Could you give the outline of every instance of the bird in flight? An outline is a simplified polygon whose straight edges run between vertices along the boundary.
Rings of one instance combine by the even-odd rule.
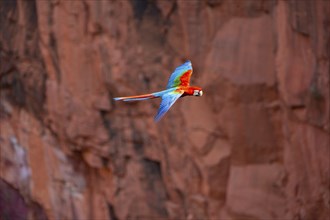
[[[202,96],[203,92],[201,88],[194,86],[190,86],[190,79],[193,71],[191,61],[187,61],[176,68],[170,77],[167,85],[166,90],[161,91],[153,93],[133,96],[121,97],[114,98],[114,100],[119,101],[119,100],[126,101],[137,101],[150,99],[157,98],[162,98],[162,100],[157,114],[155,117],[155,122],[159,121],[170,108],[180,97],[189,96]]]

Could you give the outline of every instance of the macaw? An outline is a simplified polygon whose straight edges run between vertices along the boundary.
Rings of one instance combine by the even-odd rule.
[[[194,86],[190,86],[190,79],[193,71],[191,62],[188,60],[183,64],[177,67],[171,75],[168,81],[167,85],[166,90],[161,91],[148,94],[138,95],[135,96],[119,97],[114,98],[114,100],[119,101],[119,100],[126,101],[135,101],[151,99],[161,97],[162,99],[157,115],[155,117],[155,121],[158,122],[170,108],[180,97],[189,96],[202,96],[203,92],[201,88]]]

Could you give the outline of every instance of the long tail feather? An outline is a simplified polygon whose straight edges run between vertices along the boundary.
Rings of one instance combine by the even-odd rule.
[[[119,101],[137,101],[151,99],[161,97],[165,94],[166,94],[175,90],[177,88],[171,88],[169,89],[157,92],[146,94],[133,96],[119,97],[114,98],[114,100]]]
[[[119,101],[137,101],[150,99],[159,97],[153,94],[145,94],[143,95],[132,96],[122,97],[118,97],[114,98],[114,100]]]

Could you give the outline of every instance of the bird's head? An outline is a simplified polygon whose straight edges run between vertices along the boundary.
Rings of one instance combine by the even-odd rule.
[[[203,92],[201,88],[197,87],[195,87],[193,91],[193,96],[202,96],[203,94]]]

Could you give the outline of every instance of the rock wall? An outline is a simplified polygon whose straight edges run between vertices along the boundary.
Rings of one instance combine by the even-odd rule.
[[[45,1],[10,0],[0,2],[0,145],[0,219],[156,219],[327,219],[330,214],[330,143],[329,65],[330,49],[330,1],[314,1],[250,0],[242,1],[220,0],[176,0],[70,1],[61,0]],[[159,123],[152,122],[160,100],[131,103],[113,102],[113,97],[157,91],[165,87],[170,73],[186,59],[191,59],[194,69],[192,83],[203,87],[205,96],[198,98],[192,97],[179,100]]]

